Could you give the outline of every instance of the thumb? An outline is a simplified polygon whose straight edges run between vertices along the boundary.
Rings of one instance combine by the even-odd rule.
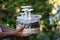
[[[20,24],[16,27],[16,31],[23,31],[24,27],[25,29],[24,25],[20,25]]]

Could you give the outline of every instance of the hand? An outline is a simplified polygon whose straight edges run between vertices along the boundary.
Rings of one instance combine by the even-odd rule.
[[[25,25],[21,25],[19,24],[16,28],[16,36],[19,37],[24,37],[32,35],[29,33],[24,33],[23,31],[25,27],[23,26]]]

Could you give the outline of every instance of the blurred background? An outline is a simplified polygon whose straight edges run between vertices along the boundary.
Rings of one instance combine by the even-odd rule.
[[[60,15],[59,17],[60,13],[60,1],[58,0],[0,0],[0,24],[3,24],[4,26],[12,28],[16,28],[16,20],[17,18],[16,17],[20,14],[17,14],[21,12],[21,10],[20,6],[28,6],[28,5],[32,6],[32,7],[34,10],[33,9],[32,14],[37,14],[42,15],[42,17],[40,21],[40,33],[35,35],[31,35],[29,38],[29,40],[60,40]]]

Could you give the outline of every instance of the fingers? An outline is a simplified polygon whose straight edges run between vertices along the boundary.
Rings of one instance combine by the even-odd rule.
[[[19,36],[22,37],[30,36],[32,34],[27,33],[23,33]]]
[[[18,24],[16,28],[17,32],[16,36],[23,37],[29,36],[32,35],[28,32],[29,33],[25,33],[23,32],[25,27],[24,25]]]
[[[24,25],[18,24],[16,28],[16,30],[20,32],[21,31],[23,31],[24,27],[25,29]]]
[[[32,33],[28,32],[21,31],[17,33],[16,36],[20,37],[24,37],[32,35],[30,34]]]
[[[26,33],[20,32],[15,35],[18,37],[26,37],[32,35],[30,33]]]

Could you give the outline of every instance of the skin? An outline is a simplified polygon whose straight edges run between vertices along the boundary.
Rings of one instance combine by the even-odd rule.
[[[4,32],[0,32],[0,38],[2,38],[10,36],[22,37],[25,37],[31,35],[28,33],[23,33],[23,31],[25,27],[23,26],[17,27],[16,30],[11,28],[5,27],[2,25],[0,25],[3,31]],[[2,37],[2,35],[3,35],[3,36]]]

